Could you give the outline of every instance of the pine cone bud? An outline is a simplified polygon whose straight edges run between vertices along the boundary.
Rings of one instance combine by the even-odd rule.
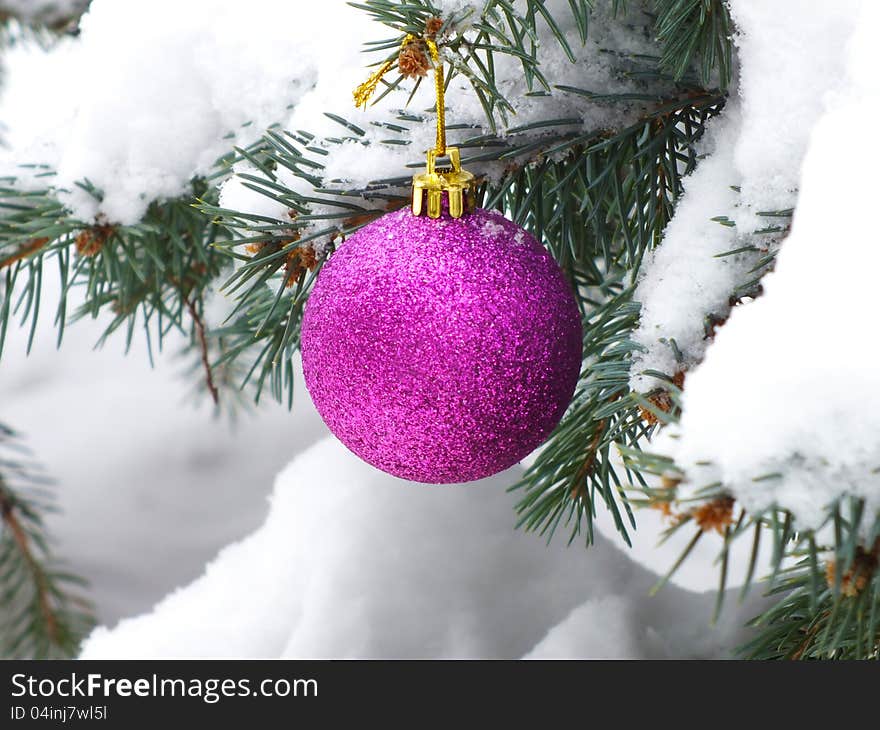
[[[286,287],[290,288],[294,286],[301,275],[306,271],[312,271],[317,267],[318,263],[317,254],[314,248],[309,244],[305,244],[295,248],[289,253],[285,262],[285,270],[288,274],[286,281]]]
[[[114,231],[114,226],[104,224],[100,224],[91,228],[85,229],[78,234],[75,240],[76,249],[79,255],[86,257],[94,257],[100,252]]]
[[[431,65],[422,43],[408,43],[400,52],[398,59],[398,67],[401,74],[407,78],[425,77]]]
[[[431,17],[426,21],[425,32],[428,37],[433,38],[439,32],[442,27],[444,22],[442,18],[438,17]]]
[[[733,498],[728,496],[722,496],[700,506],[693,511],[693,518],[703,532],[713,529],[722,535],[725,528],[733,522],[733,509],[735,502]]]

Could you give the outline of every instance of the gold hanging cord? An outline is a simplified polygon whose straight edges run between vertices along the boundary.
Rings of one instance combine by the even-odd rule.
[[[408,33],[399,47],[402,52],[410,43],[421,42],[427,47],[434,69],[436,104],[436,139],[434,149],[427,151],[427,171],[413,177],[412,211],[416,215],[426,214],[431,218],[440,218],[442,211],[443,192],[447,193],[450,217],[458,218],[475,207],[475,177],[470,172],[461,169],[459,148],[446,146],[445,95],[445,82],[443,66],[437,44],[432,37],[419,37]],[[366,109],[367,103],[375,92],[381,79],[394,67],[396,60],[392,58],[383,64],[361,85],[353,93],[356,106]],[[437,160],[448,156],[449,167],[436,167]]]

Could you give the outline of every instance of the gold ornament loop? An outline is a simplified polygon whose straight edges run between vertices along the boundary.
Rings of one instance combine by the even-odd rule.
[[[435,152],[441,156],[446,153],[446,133],[445,110],[445,82],[443,66],[437,45],[432,39],[425,39],[435,68],[436,128],[436,135]]]

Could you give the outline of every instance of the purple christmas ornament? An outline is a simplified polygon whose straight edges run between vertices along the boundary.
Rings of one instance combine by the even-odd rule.
[[[581,322],[573,294],[557,263],[532,236],[495,211],[479,209],[458,219],[417,217],[407,207],[379,219],[355,233],[325,263],[305,309],[301,343],[305,381],[315,405],[332,432],[356,455],[383,471],[410,480],[432,483],[464,482],[486,477],[514,465],[544,441],[562,416],[573,395],[581,363]]]

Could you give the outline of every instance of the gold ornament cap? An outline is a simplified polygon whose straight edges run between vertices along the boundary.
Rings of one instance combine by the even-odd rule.
[[[447,147],[442,155],[435,149],[427,152],[427,171],[413,176],[412,189],[412,211],[417,217],[426,213],[429,218],[436,219],[441,216],[443,196],[445,192],[448,198],[449,214],[452,218],[460,218],[466,213],[472,212],[476,206],[476,179],[473,174],[461,168],[460,153],[457,147]],[[449,165],[437,167],[437,159],[444,157],[449,158]]]

